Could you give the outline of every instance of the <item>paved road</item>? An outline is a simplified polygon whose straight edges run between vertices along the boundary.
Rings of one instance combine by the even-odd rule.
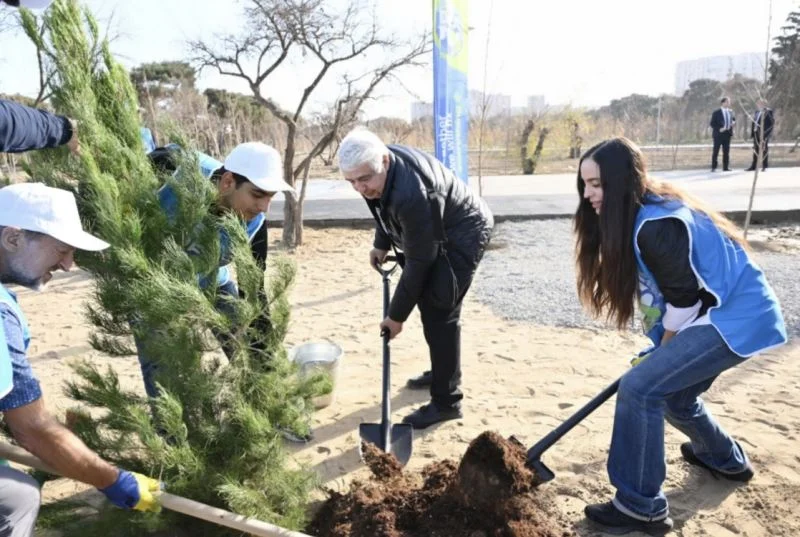
[[[482,181],[482,193],[499,221],[566,217],[573,214],[577,205],[576,177],[574,173],[526,176],[485,176]],[[742,171],[712,173],[706,170],[652,172],[653,177],[676,182],[717,209],[739,218],[747,208],[753,173]],[[304,207],[304,221],[309,225],[353,225],[369,223],[372,218],[362,198],[343,180],[310,179]],[[796,167],[773,168],[759,174],[754,210],[756,221],[800,220],[800,168]],[[283,199],[277,196],[270,210],[269,220],[277,225],[283,218]],[[477,178],[472,177],[469,182],[474,189],[478,189]]]

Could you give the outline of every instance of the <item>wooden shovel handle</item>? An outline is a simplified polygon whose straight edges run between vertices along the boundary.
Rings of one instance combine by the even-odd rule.
[[[293,531],[214,507],[179,496],[164,492],[159,495],[160,504],[163,508],[260,537],[312,537],[306,534]],[[60,475],[42,461],[22,448],[5,443],[0,441],[0,457],[27,466],[56,475]]]

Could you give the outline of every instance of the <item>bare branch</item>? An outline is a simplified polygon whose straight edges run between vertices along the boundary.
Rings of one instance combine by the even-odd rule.
[[[245,80],[256,101],[286,126],[286,142],[284,152],[284,179],[292,185],[298,180],[306,182],[312,161],[336,141],[342,128],[355,121],[362,105],[374,95],[377,86],[391,77],[400,67],[422,65],[421,57],[430,51],[426,38],[420,38],[419,42],[408,43],[382,31],[374,11],[364,8],[365,0],[349,0],[339,12],[332,13],[329,0],[248,0],[248,25],[241,35],[216,38],[214,45],[207,41],[192,42],[193,63],[200,69],[211,68],[222,74]],[[395,58],[388,61],[376,59],[377,67],[357,77],[345,77],[340,97],[331,108],[330,114],[312,126],[313,136],[301,132],[303,113],[314,93],[334,67],[371,53],[378,59],[378,50],[384,57]],[[295,59],[294,51],[300,52],[319,64],[312,80],[304,87],[297,105],[292,112],[282,109],[265,90],[265,84],[276,69],[290,59]],[[284,216],[284,241],[292,245],[291,238],[296,232],[295,220],[303,215],[296,199],[287,199]],[[309,139],[311,150],[296,164],[295,159],[298,134]],[[301,189],[299,204],[304,199]]]

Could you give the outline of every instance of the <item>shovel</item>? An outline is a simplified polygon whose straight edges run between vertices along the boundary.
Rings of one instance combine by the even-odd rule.
[[[527,451],[527,457],[526,466],[531,469],[542,483],[553,480],[556,476],[544,463],[541,459],[542,454],[578,424],[617,392],[620,380],[618,379],[557,427],[540,440]],[[519,440],[512,436],[510,440],[519,444]]]
[[[383,343],[383,355],[382,414],[380,423],[363,423],[359,425],[359,434],[360,438],[359,453],[363,458],[361,447],[362,443],[367,442],[374,444],[384,452],[393,454],[402,466],[405,466],[411,457],[413,445],[413,428],[411,424],[392,424],[390,418],[390,391],[391,387],[390,374],[390,358],[389,335],[388,329],[381,332]],[[387,318],[389,309],[390,276],[397,268],[397,262],[391,269],[385,270],[375,266],[382,276],[383,284],[383,318]],[[386,260],[396,262],[396,258],[389,256]]]

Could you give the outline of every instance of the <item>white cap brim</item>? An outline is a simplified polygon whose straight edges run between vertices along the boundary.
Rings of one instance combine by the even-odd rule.
[[[281,179],[271,178],[264,178],[257,180],[246,178],[257,188],[266,192],[295,192],[295,189],[290,185]]]
[[[78,230],[71,232],[67,232],[55,234],[51,232],[51,236],[64,243],[77,249],[87,251],[100,251],[108,248],[110,244],[82,230]]]

